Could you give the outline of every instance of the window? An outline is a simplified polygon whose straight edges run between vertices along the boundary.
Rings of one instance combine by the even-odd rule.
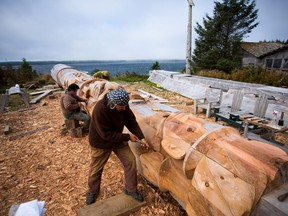
[[[282,59],[274,59],[273,68],[277,68],[275,69],[281,68]]]
[[[273,59],[266,59],[266,68],[271,68],[272,67]]]
[[[288,69],[288,59],[284,59],[283,69]]]

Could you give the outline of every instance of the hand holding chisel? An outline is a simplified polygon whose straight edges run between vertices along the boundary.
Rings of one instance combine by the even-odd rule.
[[[141,140],[136,136],[134,134],[130,134],[130,141],[135,142],[136,142],[142,146],[143,147],[147,149],[149,148],[149,145],[145,139],[146,138],[141,139]]]

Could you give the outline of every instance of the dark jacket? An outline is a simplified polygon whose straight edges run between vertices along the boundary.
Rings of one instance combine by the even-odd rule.
[[[80,112],[80,105],[79,107],[78,102],[85,102],[85,100],[80,97],[76,95],[71,94],[69,91],[65,91],[64,95],[63,93],[60,100],[60,104],[62,112],[65,117],[68,116],[73,113],[78,112]]]
[[[129,141],[130,137],[128,133],[123,133],[124,126],[126,126],[128,130],[139,138],[140,140],[144,138],[144,136],[136,120],[135,116],[131,110],[128,105],[124,111],[118,111],[114,109],[112,111],[107,105],[108,100],[106,95],[102,100],[98,101],[94,108],[90,124],[89,133],[89,142],[92,147],[99,148],[108,149],[122,145],[124,141],[125,142]]]

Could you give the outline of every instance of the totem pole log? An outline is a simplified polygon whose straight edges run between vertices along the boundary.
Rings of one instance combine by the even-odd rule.
[[[132,98],[129,105],[134,112],[138,121],[151,148],[145,151],[135,143],[130,143],[131,148],[136,157],[139,172],[149,181],[163,191],[168,191],[186,210],[189,215],[257,215],[258,204],[262,196],[277,188],[287,182],[288,176],[288,157],[286,152],[274,146],[254,140],[248,140],[242,137],[236,129],[207,122],[188,113],[163,111],[154,108],[159,102],[150,98],[144,103],[134,103]],[[78,95],[89,100],[88,105],[88,110],[91,115],[94,105],[111,89],[119,88],[119,84],[99,79],[95,79],[87,74],[65,65],[55,65],[51,71],[52,76],[57,83],[64,88],[73,83],[78,84],[80,88]]]

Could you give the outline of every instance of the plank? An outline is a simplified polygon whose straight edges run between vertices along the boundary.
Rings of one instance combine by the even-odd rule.
[[[42,91],[32,92],[29,94],[32,96],[42,94],[46,92],[47,90],[40,90]],[[57,88],[55,89],[50,89],[48,90],[54,91],[62,90],[60,89],[62,88]]]
[[[33,104],[34,104],[38,102],[40,100],[48,95],[52,92],[52,90],[48,90],[46,91],[37,97],[33,99],[28,103]]]
[[[249,116],[245,115],[244,116],[240,115],[240,119],[250,124],[259,126],[260,127],[265,128],[272,131],[277,131],[282,129],[283,127],[284,126],[280,126],[272,122],[274,121],[263,118],[255,117],[250,117],[249,119]]]
[[[0,113],[3,113],[8,100],[8,94],[5,94],[3,95],[2,96],[1,104]]]
[[[23,112],[29,110],[33,110],[37,108],[38,107],[29,107],[27,108],[23,108],[18,110],[18,112]]]
[[[150,99],[152,99],[150,98],[158,100],[163,101],[167,101],[167,100],[156,95],[145,91],[140,89],[136,90],[139,92],[140,92]]]
[[[132,213],[138,210],[143,206],[146,205],[146,201],[140,202],[136,201],[135,199],[130,196],[126,195],[123,193],[112,197],[105,200],[96,201],[96,203],[84,207],[78,210],[78,216],[93,216],[97,215],[106,216],[127,216]]]
[[[30,95],[32,96],[42,94],[46,92],[46,90],[41,90],[43,91],[31,92]]]
[[[15,140],[24,136],[32,134],[36,132],[50,128],[50,126],[46,126],[33,130],[21,133],[17,135],[9,137],[9,139],[10,141]]]

